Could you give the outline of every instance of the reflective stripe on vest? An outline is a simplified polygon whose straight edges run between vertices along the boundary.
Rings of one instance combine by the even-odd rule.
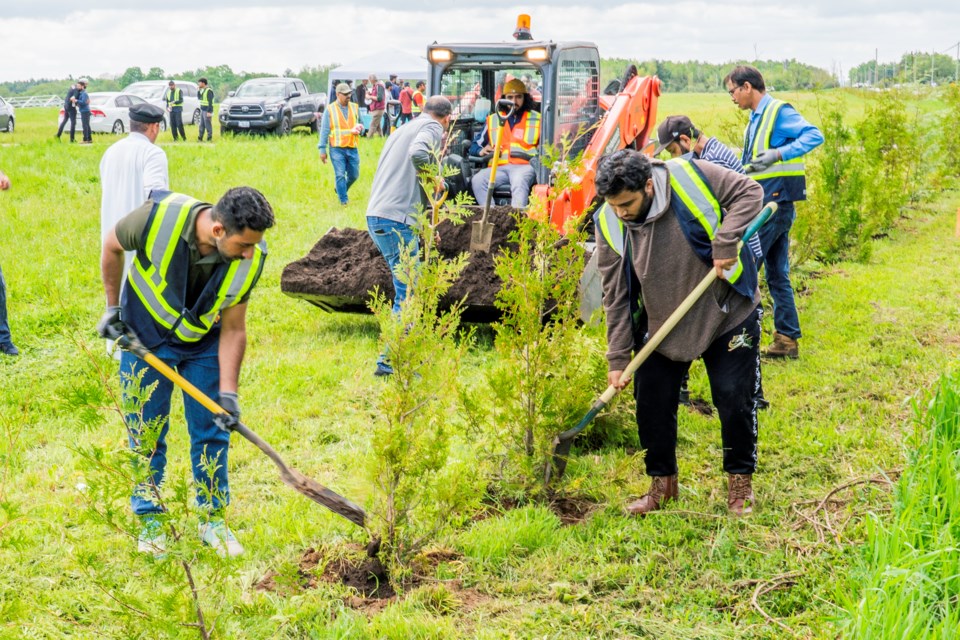
[[[541,127],[541,120],[540,113],[535,111],[526,111],[512,128],[507,123],[504,133],[504,138],[501,142],[501,150],[498,161],[498,165],[511,164],[529,164],[529,158],[537,155],[537,146],[539,142]],[[493,145],[499,127],[499,119],[496,113],[488,115],[487,122],[488,137]],[[517,152],[526,157],[512,157],[511,152]]]
[[[233,260],[227,268],[227,273],[219,287],[216,298],[210,309],[199,315],[199,326],[186,320],[183,307],[182,293],[169,286],[166,278],[175,252],[191,210],[200,201],[181,194],[171,193],[155,204],[152,221],[143,250],[138,252],[128,275],[128,282],[145,309],[159,326],[175,332],[176,337],[185,342],[196,342],[209,332],[222,308],[235,305],[252,287],[265,259],[265,245],[262,241],[255,247],[253,259]]]
[[[598,213],[597,220],[597,225],[600,229],[603,238],[614,252],[619,256],[623,257],[624,243],[624,227],[623,223],[615,214],[613,209],[605,201]]]
[[[213,103],[213,91],[208,87],[199,90],[199,98],[203,106],[211,107],[212,109]]]
[[[770,143],[777,118],[782,107],[788,104],[783,101],[772,98],[764,111],[755,131],[750,149],[745,151],[744,163],[748,163],[750,159],[757,157],[761,153],[771,148]],[[761,181],[779,177],[805,177],[805,165],[802,157],[786,161],[782,160],[775,163],[762,171],[757,171],[750,174],[753,179]],[[749,125],[747,132],[749,135]]]
[[[345,120],[339,103],[333,104],[330,120],[330,126],[329,143],[331,147],[346,148],[356,148],[358,145],[358,136],[351,131],[356,127],[359,120],[359,107],[354,103],[348,102],[348,116]]]
[[[678,214],[688,212],[699,224],[705,234],[707,242],[712,242],[722,221],[723,213],[719,203],[703,176],[695,168],[690,160],[682,159],[674,159],[666,163],[669,170],[672,195],[680,200],[684,207],[673,207]],[[737,263],[727,277],[728,282],[735,283],[743,273],[743,265],[739,255]]]
[[[178,88],[173,90],[168,89],[166,95],[166,100],[171,107],[182,107],[183,103],[182,90]]]
[[[418,114],[422,112],[422,107],[417,103],[416,96],[419,95],[421,102],[425,101],[425,95],[422,91],[416,90],[411,98],[412,102],[411,107],[411,113]]]

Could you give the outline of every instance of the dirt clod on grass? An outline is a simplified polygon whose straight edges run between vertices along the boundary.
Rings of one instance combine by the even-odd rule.
[[[379,558],[368,557],[365,549],[357,545],[348,545],[344,554],[327,559],[324,552],[311,547],[304,551],[298,562],[297,575],[297,584],[302,589],[316,588],[319,580],[330,583],[339,583],[356,590],[363,598],[381,600],[393,598],[396,594],[390,582],[386,568]],[[260,591],[285,592],[291,590],[278,582],[278,571],[270,570],[253,587]],[[323,564],[323,573],[317,573],[317,568]]]
[[[569,496],[565,497],[556,498],[549,504],[550,508],[559,518],[562,524],[567,526],[579,524],[585,520],[598,506],[596,502],[584,497]]]
[[[333,228],[318,240],[307,256],[289,264],[284,268],[281,279],[281,290],[289,295],[325,304],[343,311],[365,312],[373,290],[378,289],[390,300],[394,294],[391,275],[384,260],[365,229]],[[465,320],[487,321],[499,315],[494,305],[495,296],[502,283],[494,272],[494,257],[507,243],[508,234],[516,228],[512,207],[492,207],[487,222],[495,226],[490,252],[469,252],[472,221],[480,219],[482,213],[480,207],[472,207],[473,214],[462,226],[444,222],[438,228],[439,239],[438,250],[444,258],[453,258],[467,252],[470,260],[460,276],[441,301],[441,307],[445,308],[462,299],[466,299]]]

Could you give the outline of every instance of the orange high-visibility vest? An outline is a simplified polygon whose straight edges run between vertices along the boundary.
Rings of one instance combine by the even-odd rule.
[[[541,127],[541,120],[540,113],[535,111],[526,111],[512,129],[507,122],[498,157],[498,164],[529,164],[529,158],[537,155],[537,147],[539,142]],[[487,131],[491,144],[495,143],[499,127],[499,119],[494,112],[487,117]],[[528,157],[511,157],[511,151],[520,151]]]
[[[329,146],[333,147],[344,148],[356,148],[358,145],[358,137],[353,131],[359,121],[359,115],[358,104],[351,102],[348,103],[348,118],[344,118],[339,102],[328,108],[333,110],[330,120]]]

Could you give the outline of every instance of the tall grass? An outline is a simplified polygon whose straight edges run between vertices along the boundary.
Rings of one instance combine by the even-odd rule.
[[[918,425],[909,449],[914,449],[908,468],[897,485],[893,519],[888,522],[873,517],[869,525],[864,562],[869,568],[865,576],[854,576],[845,592],[859,595],[859,599],[847,598],[847,637],[869,639],[885,638],[936,639],[958,637],[960,630],[960,483],[960,372],[941,379],[925,412],[918,409]]]

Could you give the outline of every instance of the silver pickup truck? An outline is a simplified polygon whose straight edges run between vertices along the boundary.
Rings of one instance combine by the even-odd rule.
[[[241,84],[236,91],[231,91],[228,98],[221,103],[219,110],[220,133],[227,132],[270,131],[279,136],[287,135],[293,127],[305,126],[316,132],[319,125],[318,116],[326,106],[326,94],[310,94],[304,82],[297,78],[274,77],[250,79]]]

